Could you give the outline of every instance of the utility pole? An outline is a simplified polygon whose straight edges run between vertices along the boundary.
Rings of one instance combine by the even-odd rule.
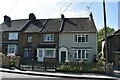
[[[108,51],[107,47],[108,49],[107,44],[107,28],[106,19],[106,15],[105,4],[105,0],[103,0],[103,7],[104,19],[104,31],[105,43],[105,67],[106,75],[108,75],[108,52],[107,49]]]

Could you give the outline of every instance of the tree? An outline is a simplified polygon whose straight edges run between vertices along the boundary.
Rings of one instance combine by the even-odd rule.
[[[98,33],[98,53],[102,52],[101,51],[102,44],[101,40],[104,39],[104,28],[103,28],[99,30]],[[114,31],[115,33],[115,29],[113,28],[107,27],[107,36],[111,35]]]

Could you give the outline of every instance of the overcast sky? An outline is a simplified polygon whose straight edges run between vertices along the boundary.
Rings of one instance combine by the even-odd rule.
[[[96,27],[99,29],[103,27],[103,8],[102,1],[104,0],[0,0],[0,23],[4,22],[3,21],[3,17],[4,15],[8,15],[12,20],[17,19],[28,19],[28,17],[30,13],[34,13],[37,19],[48,18],[59,18],[60,16],[60,14],[64,14],[66,18],[67,17],[88,17],[90,10],[93,14],[93,16],[95,23]],[[115,28],[117,31],[118,25],[118,1],[120,0],[105,0],[107,1],[106,5],[107,17],[107,25],[111,27],[111,28]],[[89,8],[89,9],[87,8],[88,6]],[[63,11],[66,10],[65,12]]]

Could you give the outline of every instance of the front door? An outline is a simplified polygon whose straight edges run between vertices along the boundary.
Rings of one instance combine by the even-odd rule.
[[[66,58],[66,51],[61,51],[61,62],[65,62]]]
[[[37,52],[38,56],[38,62],[43,62],[44,60],[44,50],[38,50],[38,54]]]

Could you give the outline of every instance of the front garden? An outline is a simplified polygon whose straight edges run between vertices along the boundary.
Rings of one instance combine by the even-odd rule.
[[[35,60],[27,60],[29,61],[22,59],[19,58],[19,57],[15,56],[17,57],[11,57],[3,55],[2,58],[2,67],[7,67],[9,68],[13,66],[18,68],[22,70],[26,70],[41,71],[49,71],[51,69],[55,69],[53,70],[57,72],[70,73],[78,73],[76,74],[83,73],[92,73],[101,74],[105,74],[105,62],[103,61],[89,63],[84,61],[78,62],[69,62],[61,63],[55,62],[52,58],[51,61],[49,59],[46,63],[46,61],[42,63],[34,61]],[[108,67],[109,69],[109,73],[113,73],[112,70],[113,72],[113,67],[110,63]],[[19,59],[20,59],[20,63],[19,60]],[[55,63],[52,63],[53,62]]]

